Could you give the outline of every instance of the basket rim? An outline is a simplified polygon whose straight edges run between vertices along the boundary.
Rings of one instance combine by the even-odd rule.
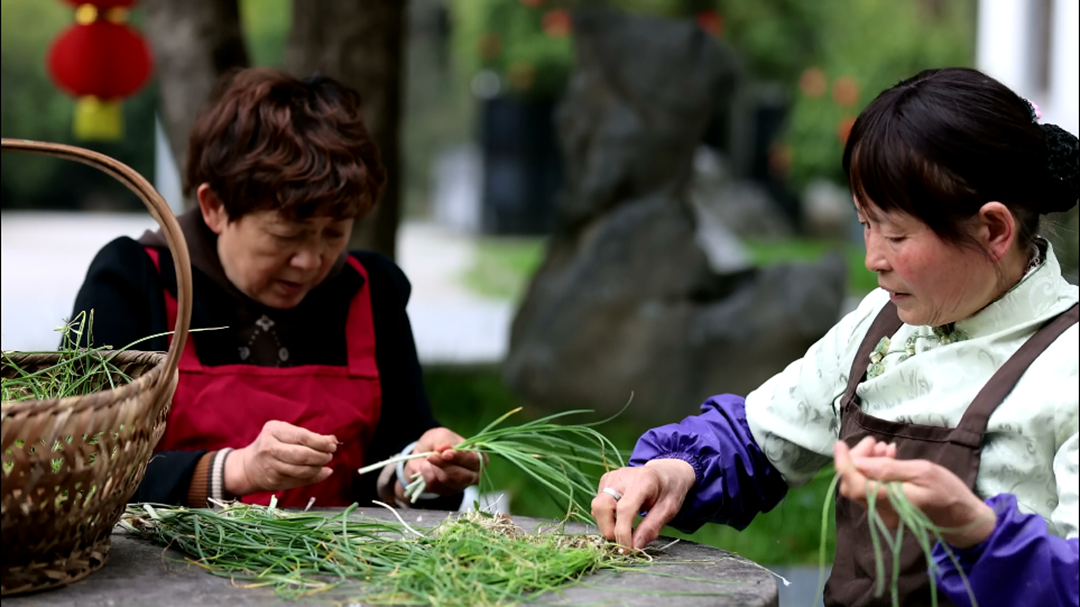
[[[153,360],[154,366],[128,383],[108,390],[103,390],[84,395],[75,395],[57,399],[30,399],[19,401],[3,401],[0,405],[3,419],[20,415],[28,415],[64,411],[78,412],[88,408],[99,408],[135,395],[158,383],[166,362],[167,354],[160,352],[150,352],[126,350],[115,353],[115,360],[131,363],[143,358]],[[5,351],[6,355],[33,355],[45,358],[59,357],[61,353],[49,353]],[[107,354],[115,351],[101,351]]]
[[[177,290],[178,312],[174,333],[164,362],[171,374],[176,372],[188,337],[192,308],[192,270],[189,251],[179,224],[172,210],[162,197],[144,177],[132,168],[115,159],[98,152],[70,145],[4,137],[0,139],[0,148],[5,152],[17,152],[50,156],[79,162],[99,170],[112,177],[128,188],[141,200],[160,227],[172,254],[177,277]]]

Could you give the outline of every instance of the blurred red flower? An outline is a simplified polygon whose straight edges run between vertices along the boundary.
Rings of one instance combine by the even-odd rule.
[[[563,37],[567,36],[571,33],[572,25],[571,17],[568,11],[563,9],[555,9],[546,13],[542,20],[542,28],[545,34],[552,37]]]
[[[819,67],[810,67],[803,71],[799,79],[799,88],[803,95],[812,98],[818,98],[826,93],[828,85],[826,75]]]
[[[834,80],[832,91],[832,97],[835,102],[842,107],[852,107],[856,105],[859,99],[860,89],[857,81],[850,77],[844,76]]]

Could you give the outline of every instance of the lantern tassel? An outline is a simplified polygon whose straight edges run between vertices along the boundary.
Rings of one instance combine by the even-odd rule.
[[[73,133],[76,138],[82,140],[94,140],[113,141],[123,137],[123,118],[121,102],[114,100],[104,100],[91,96],[79,97],[76,102],[73,123]]]

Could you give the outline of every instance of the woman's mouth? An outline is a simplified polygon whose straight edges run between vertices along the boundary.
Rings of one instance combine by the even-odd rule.
[[[303,283],[281,280],[276,280],[278,287],[287,294],[295,294],[301,292],[304,287]]]
[[[910,297],[910,294],[891,291],[889,291],[890,300],[895,303],[902,301]]]

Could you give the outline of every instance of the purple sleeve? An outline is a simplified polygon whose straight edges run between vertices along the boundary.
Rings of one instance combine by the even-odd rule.
[[[997,513],[997,522],[994,530],[984,542],[969,549],[953,550],[972,589],[979,605],[1003,605],[1052,607],[1076,606],[1080,600],[1080,574],[1078,570],[1078,542],[1076,538],[1066,540],[1050,534],[1043,519],[1039,515],[1021,513],[1017,507],[1015,495],[1001,494],[985,500]],[[932,554],[937,567],[937,579],[940,592],[960,607],[971,606],[970,598],[955,566],[939,542]]]
[[[673,527],[691,533],[707,522],[726,524],[741,530],[749,524],[757,513],[770,511],[785,495],[787,486],[780,474],[770,463],[754,440],[746,420],[744,398],[726,394],[712,397],[702,404],[700,415],[688,417],[681,422],[649,430],[638,440],[630,459],[629,466],[640,466],[653,459],[674,458],[688,462],[695,471],[696,481],[679,513],[670,523]]]

